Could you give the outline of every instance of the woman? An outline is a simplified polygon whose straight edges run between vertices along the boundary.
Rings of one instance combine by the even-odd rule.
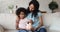
[[[32,0],[29,4],[29,6],[27,10],[27,14],[28,14],[27,18],[32,20],[34,24],[32,25],[33,27],[34,32],[46,32],[46,29],[42,27],[43,25],[42,15],[39,10],[39,5],[38,1],[34,0]]]

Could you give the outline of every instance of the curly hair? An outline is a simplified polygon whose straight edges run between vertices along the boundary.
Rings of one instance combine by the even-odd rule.
[[[22,7],[21,7],[16,10],[16,14],[19,18],[20,13],[23,12],[24,12],[25,15],[28,15],[26,13],[26,9]]]

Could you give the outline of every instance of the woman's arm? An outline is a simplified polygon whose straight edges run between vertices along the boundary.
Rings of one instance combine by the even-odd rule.
[[[19,22],[19,18],[17,16],[16,23],[16,29],[19,30],[20,28],[18,26]]]
[[[41,15],[39,18],[39,22],[40,20],[38,27],[35,29],[39,29],[42,25],[43,27],[43,20]]]

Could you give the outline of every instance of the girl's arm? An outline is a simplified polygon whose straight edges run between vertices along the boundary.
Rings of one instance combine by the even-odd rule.
[[[31,19],[28,23],[29,25],[29,23],[33,24],[33,21]]]
[[[35,29],[39,29],[42,25],[43,27],[43,21],[42,16],[40,17],[39,18],[40,21],[38,27]]]
[[[31,23],[33,26],[33,21],[31,20],[28,22]],[[34,31],[34,29],[35,28],[31,27],[31,30]]]
[[[16,29],[19,30],[20,28],[18,26],[19,22],[19,18],[17,16],[16,23]]]

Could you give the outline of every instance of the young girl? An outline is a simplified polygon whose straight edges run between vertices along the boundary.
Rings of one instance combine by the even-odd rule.
[[[27,16],[26,13],[26,9],[24,8],[18,8],[16,11],[17,18],[16,21],[16,29],[20,31],[18,32],[30,32],[28,31],[32,30],[32,22],[33,24],[32,20],[27,19],[26,16]]]

